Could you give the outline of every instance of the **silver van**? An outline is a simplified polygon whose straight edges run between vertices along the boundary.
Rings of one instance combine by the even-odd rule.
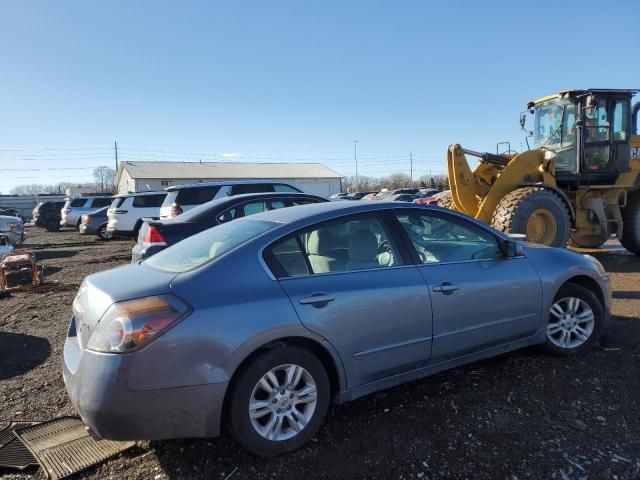
[[[61,212],[60,226],[63,227],[67,226],[78,228],[81,222],[82,215],[110,205],[113,199],[111,196],[92,196],[90,197],[75,197],[67,198]]]

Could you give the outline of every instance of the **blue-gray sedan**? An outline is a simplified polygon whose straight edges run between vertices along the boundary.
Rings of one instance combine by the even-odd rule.
[[[223,422],[243,447],[265,457],[291,451],[306,443],[320,427],[330,402],[344,402],[436,372],[538,343],[554,354],[571,355],[585,352],[596,344],[609,319],[610,282],[601,265],[591,257],[564,250],[519,243],[466,216],[436,207],[386,202],[332,202],[276,210],[220,225],[191,237],[139,263],[91,275],[83,283],[73,304],[73,316],[64,348],[64,377],[69,396],[84,421],[98,436],[110,439],[155,439],[217,436]]]

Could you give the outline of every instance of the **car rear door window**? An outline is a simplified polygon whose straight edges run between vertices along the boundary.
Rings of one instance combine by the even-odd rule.
[[[133,203],[133,207],[138,208],[159,208],[162,204],[164,200],[165,196],[163,193],[158,195],[146,195],[138,196],[134,197]]]
[[[234,207],[220,214],[217,218],[220,223],[224,223],[241,217],[259,213],[263,212],[267,210],[266,205],[264,201],[257,201],[255,202],[251,202]]]
[[[256,184],[237,184],[232,187],[232,195],[246,194],[251,193],[256,193],[273,192],[274,190],[273,185],[268,183],[258,183]]]
[[[414,247],[422,264],[460,262],[478,260],[489,260],[503,257],[498,242],[494,236],[477,226],[463,220],[443,215],[437,215],[421,213],[403,213],[396,215],[399,221]]]
[[[111,204],[112,200],[111,198],[96,198],[95,200],[94,198],[92,203],[91,208],[97,208],[95,209],[101,208],[107,206]]]
[[[321,274],[362,270],[384,268],[400,264],[398,249],[380,220],[375,217],[362,217],[344,221],[327,223],[315,228],[306,230],[293,236],[300,246],[312,274]],[[290,269],[285,258],[284,265],[275,250],[270,250],[269,257],[277,263],[276,271],[288,273]],[[301,271],[297,267],[296,272]]]
[[[70,207],[74,207],[77,208],[82,207],[86,204],[88,199],[84,199],[80,198],[81,199],[75,199],[71,201],[70,206]]]
[[[185,188],[179,190],[175,200],[179,205],[198,205],[209,201],[213,199],[219,190],[220,186],[206,186],[201,187]]]
[[[311,273],[308,261],[301,249],[300,245],[296,236],[285,239],[277,243],[265,252],[265,257],[270,268],[277,278],[291,277],[308,275]]]

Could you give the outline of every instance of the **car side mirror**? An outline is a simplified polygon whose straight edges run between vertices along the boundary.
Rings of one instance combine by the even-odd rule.
[[[502,243],[502,252],[505,257],[508,258],[518,257],[524,255],[524,249],[521,243],[511,240],[507,240]]]
[[[520,118],[519,120],[520,126],[522,130],[525,130],[526,120],[526,112],[525,114],[524,112],[520,114]]]

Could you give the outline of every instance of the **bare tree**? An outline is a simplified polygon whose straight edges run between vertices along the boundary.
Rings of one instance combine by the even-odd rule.
[[[114,183],[116,174],[115,170],[109,167],[105,166],[101,166],[93,169],[93,176],[96,182],[96,186],[100,189],[100,192],[110,191],[114,191]]]

